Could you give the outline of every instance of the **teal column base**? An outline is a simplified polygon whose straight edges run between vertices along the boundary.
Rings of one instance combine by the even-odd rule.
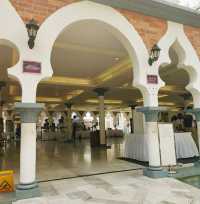
[[[196,167],[200,167],[200,160],[199,160],[195,162],[194,165]]]
[[[168,173],[167,171],[162,169],[163,168],[157,167],[147,167],[149,168],[145,168],[143,171],[143,175],[151,178],[161,178],[168,177]]]
[[[29,184],[21,184],[17,185],[16,190],[16,198],[17,200],[21,200],[35,197],[40,197],[42,195],[40,191],[39,186],[38,187],[37,183],[33,183]]]

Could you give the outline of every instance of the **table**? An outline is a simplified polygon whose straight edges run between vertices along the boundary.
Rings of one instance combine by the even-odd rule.
[[[140,161],[148,161],[147,137],[145,134],[128,134],[125,139],[125,145],[124,156],[125,158],[129,158],[134,159]]]
[[[124,157],[127,158],[134,159],[140,161],[148,161],[148,152],[147,135],[143,134],[128,134],[125,140]],[[176,156],[178,158],[176,159],[185,158],[189,158],[197,156],[199,156],[198,150],[196,145],[194,141],[190,132],[184,132],[182,133],[175,133]]]
[[[178,159],[181,158],[189,158],[197,156],[199,156],[198,150],[196,145],[192,137],[192,136],[191,132],[182,132],[180,133],[175,133],[175,139],[176,151],[176,155]]]

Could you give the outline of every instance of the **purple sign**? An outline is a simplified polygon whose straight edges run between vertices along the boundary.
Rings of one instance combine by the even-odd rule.
[[[157,75],[147,75],[147,83],[150,84],[158,84],[158,79]]]
[[[23,61],[23,72],[26,73],[41,73],[41,64],[40,62],[28,61]]]

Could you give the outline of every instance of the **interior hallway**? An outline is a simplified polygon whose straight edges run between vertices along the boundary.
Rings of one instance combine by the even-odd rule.
[[[108,145],[112,145],[110,149],[98,148],[90,148],[90,141],[87,139],[82,140],[77,142],[75,145],[71,143],[66,143],[59,141],[37,141],[37,180],[42,181],[73,177],[84,175],[96,174],[108,172],[119,171],[134,169],[139,169],[144,168],[140,165],[116,159],[123,156],[124,144],[124,138],[110,138],[108,141]],[[20,148],[19,143],[10,143],[4,151],[0,153],[0,169],[2,170],[13,169],[15,173],[15,183],[18,183],[19,179],[19,164]]]

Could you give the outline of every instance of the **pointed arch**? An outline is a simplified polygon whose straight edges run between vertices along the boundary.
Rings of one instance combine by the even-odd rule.
[[[159,67],[164,66],[171,63],[171,61],[169,57],[169,50],[172,46],[176,52],[178,56],[179,60],[178,67],[179,69],[183,69],[188,73],[190,80],[189,85],[185,88],[192,94],[194,101],[194,107],[200,107],[200,61],[198,56],[196,52],[191,43],[187,37],[184,31],[183,25],[176,23],[172,22],[168,22],[168,29],[166,33],[160,41],[159,40],[158,46],[162,49],[161,54],[159,60],[156,64],[156,67]],[[159,88],[163,87],[166,84],[160,78],[161,83],[159,84]]]
[[[148,52],[144,43],[142,39],[138,33],[133,26],[123,15],[116,10],[111,7],[89,1],[83,1],[79,2],[73,3],[62,8],[57,11],[45,20],[41,26],[38,32],[37,42],[36,43],[40,48],[47,58],[47,62],[43,68],[53,71],[50,61],[52,48],[55,42],[60,33],[68,26],[76,22],[84,20],[97,20],[102,22],[109,26],[110,30],[120,41],[124,46],[127,50],[131,59],[134,69],[133,68],[134,78],[133,85],[138,88],[142,88],[147,85],[145,84],[146,74],[146,70],[148,66]]]

